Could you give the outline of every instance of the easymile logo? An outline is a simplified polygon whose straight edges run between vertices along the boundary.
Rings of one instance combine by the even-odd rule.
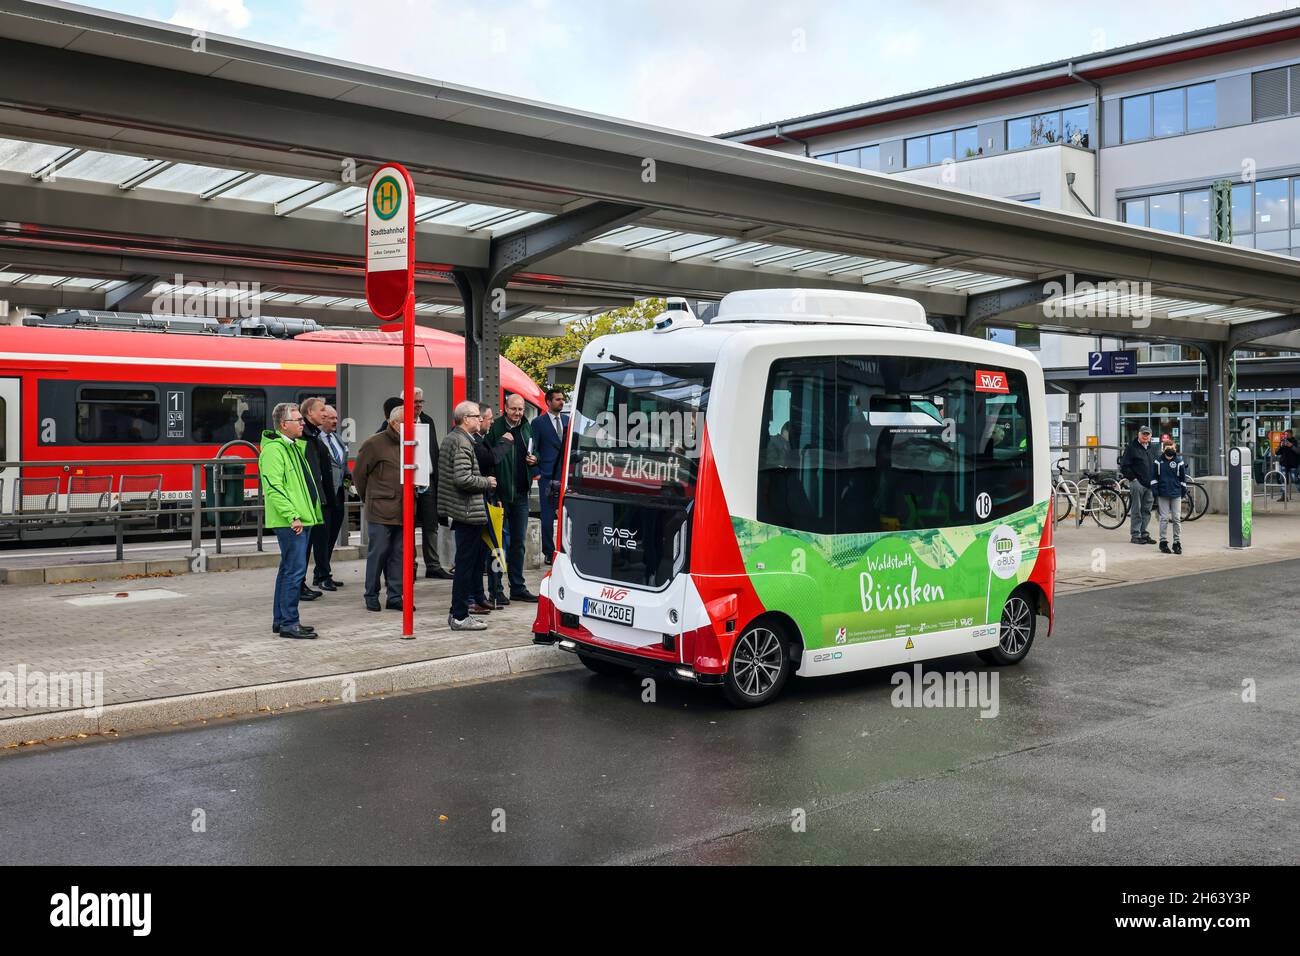
[[[77,885],[73,885],[69,893],[56,893],[51,898],[50,925],[57,928],[96,927],[129,927],[136,937],[148,936],[151,931],[151,893],[82,893]]]

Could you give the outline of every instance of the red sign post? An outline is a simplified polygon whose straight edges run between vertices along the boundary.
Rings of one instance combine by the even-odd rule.
[[[412,179],[404,167],[395,163],[382,166],[373,174],[368,185],[365,223],[366,241],[365,289],[367,304],[379,320],[403,319],[403,436],[401,453],[403,493],[403,614],[402,639],[413,639],[415,459],[416,425],[414,410],[414,279],[415,245],[414,212],[415,193]]]

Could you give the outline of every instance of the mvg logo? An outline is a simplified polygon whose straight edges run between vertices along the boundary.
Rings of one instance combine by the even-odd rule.
[[[629,592],[627,589],[615,588],[606,586],[601,589],[601,598],[616,601],[620,601],[627,597]]]
[[[1009,389],[1006,372],[982,370],[976,369],[976,392],[1009,393]]]

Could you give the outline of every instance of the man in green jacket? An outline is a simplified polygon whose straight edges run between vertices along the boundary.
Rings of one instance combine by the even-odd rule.
[[[301,437],[305,421],[296,404],[280,403],[272,411],[273,430],[264,431],[258,461],[259,476],[265,511],[265,526],[276,534],[281,556],[275,587],[272,631],[285,638],[314,639],[317,635],[314,628],[302,624],[299,617],[299,602],[307,568],[307,557],[311,528],[322,523],[321,495],[306,458],[306,443]]]
[[[497,492],[503,508],[503,536],[510,589],[509,599],[535,604],[537,597],[529,592],[522,573],[529,514],[529,495],[537,464],[531,426],[524,414],[524,401],[521,396],[512,394],[507,399],[503,416],[493,423],[486,440],[489,449],[503,442],[510,442],[510,449],[501,458],[496,470]],[[500,601],[503,597],[500,572],[492,572],[493,598]]]

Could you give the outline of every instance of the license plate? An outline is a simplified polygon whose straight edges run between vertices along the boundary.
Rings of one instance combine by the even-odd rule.
[[[583,615],[627,626],[633,626],[634,608],[630,606],[606,601],[584,598],[583,605]]]

